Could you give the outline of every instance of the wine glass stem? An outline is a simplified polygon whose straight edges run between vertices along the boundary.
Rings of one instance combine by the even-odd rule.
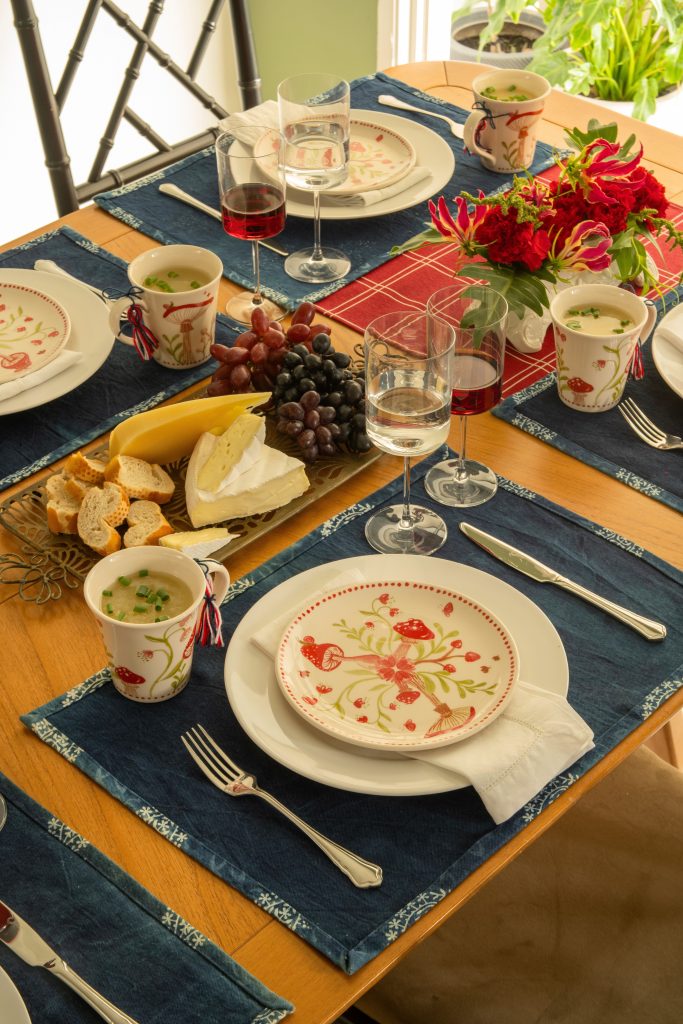
[[[404,459],[403,486],[403,509],[401,519],[399,523],[399,529],[412,531],[414,524],[410,504],[410,459],[407,455]]]
[[[465,482],[469,476],[466,468],[467,417],[466,415],[459,416],[460,438],[458,457],[456,463],[456,482]]]
[[[259,244],[258,240],[254,239],[252,241],[252,253],[253,267],[255,278],[255,284],[254,293],[252,301],[254,305],[259,305],[262,303],[263,299],[260,286],[260,269],[259,248]]]
[[[322,261],[324,260],[321,244],[321,229],[320,206],[320,191],[316,188],[313,192],[313,205],[314,237],[313,250],[311,256],[311,261]]]

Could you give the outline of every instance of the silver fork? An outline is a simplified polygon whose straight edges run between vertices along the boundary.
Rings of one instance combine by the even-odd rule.
[[[213,739],[202,725],[198,724],[180,737],[188,752],[200,769],[217,788],[231,796],[257,795],[280,812],[303,831],[358,888],[380,886],[383,876],[382,869],[377,865],[367,861],[327,838],[307,824],[269,793],[258,787],[256,777],[240,769]]]
[[[382,94],[376,99],[379,104],[397,109],[414,112],[429,117],[433,117],[443,120],[449,127],[452,134],[459,139],[463,139],[463,126],[449,117],[439,113],[414,106],[390,94]]]
[[[660,450],[683,449],[683,438],[665,433],[648,418],[631,398],[625,398],[618,407],[621,414],[627,423],[640,439],[649,445]]]

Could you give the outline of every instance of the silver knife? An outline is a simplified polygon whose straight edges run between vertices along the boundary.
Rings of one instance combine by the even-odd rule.
[[[469,538],[504,563],[541,583],[552,583],[573,594],[586,600],[635,630],[649,640],[663,640],[667,634],[666,627],[662,624],[647,618],[602,597],[567,578],[541,562],[501,540],[462,521],[459,528]]]
[[[57,977],[76,993],[97,1013],[109,1024],[138,1024],[133,1018],[120,1010],[94,989],[69,967],[66,962],[57,955],[38,934],[35,930],[0,900],[0,939],[24,961],[31,966],[41,966]]]
[[[162,183],[159,187],[159,191],[201,211],[214,218],[222,223],[222,216],[220,212],[191,195],[185,192],[177,186],[172,183]],[[264,241],[259,240],[260,245],[283,257],[287,257],[289,253]]]

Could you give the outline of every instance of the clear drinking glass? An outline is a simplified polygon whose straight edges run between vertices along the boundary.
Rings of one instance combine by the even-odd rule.
[[[266,126],[249,125],[225,132],[217,138],[215,146],[219,189],[224,230],[232,237],[251,240],[255,287],[254,291],[243,291],[232,297],[225,306],[228,315],[239,322],[250,324],[252,311],[261,308],[269,320],[281,320],[287,312],[262,295],[260,281],[259,240],[274,237],[284,229],[286,217],[285,207],[284,140],[278,131]]]
[[[289,256],[284,263],[285,272],[296,280],[315,283],[338,280],[348,272],[351,262],[342,251],[320,246],[320,192],[342,183],[348,172],[350,120],[350,94],[348,82],[338,79],[334,74],[302,74],[285,80],[278,87],[280,127],[285,140],[285,175],[288,185],[313,193],[314,244],[312,248],[301,250]]]
[[[403,503],[379,509],[367,522],[365,530],[367,540],[375,550],[385,553],[405,553],[430,554],[440,548],[446,539],[447,529],[443,519],[432,509],[410,503],[410,456],[423,456],[437,449],[448,438],[451,392],[451,365],[455,332],[448,323],[429,314],[403,311],[385,314],[369,324],[365,332],[366,397],[367,434],[375,446],[387,453],[404,456]]]
[[[483,464],[466,458],[467,419],[471,415],[486,412],[501,401],[505,346],[505,329],[508,307],[504,297],[487,285],[458,284],[440,289],[428,299],[427,311],[451,324],[455,332],[452,374],[452,413],[459,418],[460,430],[459,456],[439,463],[430,470],[425,478],[425,490],[439,503],[454,507],[468,507],[484,503],[495,494],[498,484],[495,474]]]

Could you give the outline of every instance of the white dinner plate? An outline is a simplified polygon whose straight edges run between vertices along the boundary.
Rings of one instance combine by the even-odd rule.
[[[660,375],[665,382],[679,397],[683,398],[683,352],[668,340],[662,337],[658,332],[661,326],[665,326],[683,339],[683,305],[678,305],[672,309],[664,316],[654,332],[652,340],[652,354],[655,365]]]
[[[398,133],[408,141],[415,150],[417,166],[431,168],[431,174],[410,188],[378,203],[366,207],[326,205],[323,197],[321,203],[321,220],[346,220],[368,218],[401,211],[425,202],[446,185],[453,175],[455,167],[455,157],[449,144],[439,135],[424,125],[399,116],[382,112],[365,110],[354,110],[351,115],[368,119],[372,122]],[[288,215],[313,219],[313,199],[303,191],[288,188],[286,207]]]
[[[547,616],[527,597],[509,585],[480,570],[451,561],[425,556],[375,554],[323,564],[284,581],[257,602],[239,623],[228,646],[225,661],[225,683],[229,703],[243,729],[258,746],[278,762],[309,779],[345,790],[386,796],[409,796],[443,792],[468,786],[466,778],[428,763],[389,753],[368,750],[337,741],[310,727],[288,704],[278,685],[274,664],[250,640],[266,621],[275,621],[288,610],[294,611],[348,568],[359,569],[368,578],[408,578],[420,582],[442,585],[466,594],[489,609],[503,621],[518,646],[520,679],[564,696],[567,692],[569,679],[567,659],[561,639]]]
[[[279,685],[290,705],[310,724],[336,739],[359,746],[402,753],[443,747],[465,739],[486,727],[502,711],[513,692],[519,665],[515,642],[496,616],[469,596],[449,588],[403,578],[352,582],[316,596],[295,616],[283,634],[275,661]]]
[[[98,370],[109,354],[114,342],[114,336],[109,326],[109,314],[107,306],[85,287],[59,275],[41,271],[14,269],[8,268],[1,271],[3,280],[29,285],[52,297],[67,310],[71,320],[71,329],[66,349],[82,352],[81,360],[53,377],[0,403],[0,416],[25,411],[42,405],[68,393],[88,379]]]
[[[20,994],[5,971],[0,966],[0,1019],[3,1024],[31,1024],[30,1018]]]
[[[0,384],[29,375],[52,361],[67,343],[70,331],[70,318],[65,308],[52,297],[27,284],[19,283],[13,280],[11,270],[6,275],[0,268]]]

